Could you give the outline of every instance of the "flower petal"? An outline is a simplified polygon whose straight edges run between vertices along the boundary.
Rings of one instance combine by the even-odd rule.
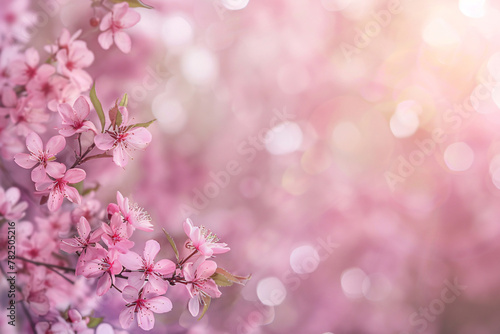
[[[112,281],[111,276],[110,274],[106,272],[98,281],[97,283],[97,287],[96,294],[99,296],[101,296],[105,294],[111,287]]]
[[[84,180],[86,176],[86,172],[83,170],[78,168],[74,168],[67,171],[63,179],[69,183],[77,183]]]
[[[138,313],[138,317],[137,319],[139,327],[140,327],[144,330],[150,330],[154,327],[154,323],[155,321],[153,312],[146,308],[142,307],[140,307]]]
[[[160,244],[155,240],[148,240],[146,243],[144,251],[144,258],[148,264],[152,264],[154,261],[154,259],[160,250]]]
[[[29,151],[35,155],[38,156],[43,152],[43,143],[40,137],[37,133],[33,132],[31,132],[26,138],[26,145]]]
[[[137,289],[132,286],[128,285],[121,291],[123,291],[122,294],[123,299],[128,303],[129,303],[136,301],[138,299],[138,295],[139,293]]]
[[[104,50],[108,50],[111,46],[113,43],[113,34],[111,30],[108,30],[104,32],[100,34],[99,33],[98,40],[99,44]]]
[[[138,127],[133,130],[128,132],[128,136],[126,138],[127,143],[133,146],[134,149],[140,149],[140,150],[144,149],[148,146],[152,139],[152,135],[151,134],[146,128],[142,127]]]
[[[48,201],[47,203],[49,211],[53,212],[57,210],[61,207],[63,200],[64,196],[63,195],[60,191],[54,191],[54,190],[50,192]]]
[[[175,271],[176,267],[176,266],[172,261],[167,259],[165,259],[158,261],[154,266],[154,271],[159,273],[163,275],[167,275],[171,274]]]
[[[114,33],[113,38],[115,43],[119,50],[126,54],[130,52],[131,48],[132,45],[131,40],[128,34],[122,31],[118,31]]]
[[[134,307],[127,307],[120,313],[119,317],[119,321],[122,328],[126,329],[130,327],[130,326],[134,320]]]
[[[208,278],[213,275],[215,271],[217,268],[217,264],[213,261],[207,260],[200,264],[196,271],[196,277],[201,279],[205,279]]]
[[[80,121],[82,121],[89,115],[90,111],[90,107],[85,97],[81,96],[75,101],[75,102],[73,106],[75,113],[76,118]]]
[[[49,156],[51,155],[55,155],[60,152],[64,149],[66,145],[66,141],[64,137],[59,135],[53,136],[55,137],[50,138],[46,145],[46,152]]]
[[[128,253],[121,255],[119,259],[123,266],[124,266],[128,269],[133,270],[138,270],[142,268],[143,266],[143,259],[136,253],[132,251],[129,251]]]
[[[112,138],[109,134],[105,133],[106,134],[99,134],[95,136],[94,141],[95,145],[101,150],[105,151],[109,150],[113,147],[115,143],[115,139]]]
[[[165,313],[171,311],[172,307],[172,303],[169,298],[160,296],[146,300],[144,303],[152,312],[157,313]]]
[[[21,167],[26,169],[30,169],[34,167],[38,162],[30,158],[33,157],[29,154],[23,153],[19,153],[14,156],[14,161]]]
[[[66,198],[73,203],[77,204],[81,204],[81,197],[77,189],[71,186],[66,186],[64,192],[65,190],[65,194]]]
[[[195,296],[191,298],[188,305],[189,310],[192,316],[195,317],[198,315],[199,311],[199,307],[200,307],[199,303],[198,298],[199,297]]]

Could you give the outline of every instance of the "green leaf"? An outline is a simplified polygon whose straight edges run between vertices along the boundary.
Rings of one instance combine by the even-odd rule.
[[[213,279],[217,286],[224,287],[231,286],[235,283],[234,282],[230,280],[223,275],[219,273],[215,272],[210,278]]]
[[[205,314],[208,309],[210,305],[211,299],[209,296],[205,295],[202,296],[203,304],[203,310],[198,320],[201,320]]]
[[[125,92],[125,94],[122,99],[119,105],[123,107],[127,107],[128,103],[128,96]]]
[[[102,317],[97,318],[91,317],[89,317],[89,321],[87,325],[88,328],[95,328],[102,322],[104,318]]]
[[[211,277],[215,281],[216,278],[220,283],[224,284],[228,284],[226,282],[233,282],[231,284],[227,285],[218,285],[221,286],[229,286],[233,283],[235,283],[243,285],[251,278],[251,275],[247,276],[240,276],[234,275],[230,273],[226,270],[220,267],[218,267],[215,272]]]
[[[150,9],[154,8],[151,6],[146,4],[140,0],[112,0],[113,2],[118,3],[126,2],[128,3],[130,7],[140,7]]]
[[[105,124],[105,116],[103,110],[102,105],[97,96],[95,88],[95,81],[94,83],[89,94],[92,103],[98,115],[101,125],[102,129],[101,132],[104,132]]]
[[[178,263],[179,261],[179,253],[175,243],[172,237],[168,234],[164,228],[162,229],[166,236],[170,244],[174,251],[177,261]]]
[[[82,192],[82,196],[84,196],[92,192],[92,191],[96,191],[100,188],[100,184],[98,182],[95,187],[84,189]]]
[[[140,123],[139,123],[132,125],[131,128],[139,127],[143,127],[146,128],[154,122],[157,120],[155,119],[152,120],[148,122]]]
[[[77,189],[78,192],[81,196],[83,193],[83,181],[81,181],[75,184],[70,184],[70,186],[72,186],[76,189]]]

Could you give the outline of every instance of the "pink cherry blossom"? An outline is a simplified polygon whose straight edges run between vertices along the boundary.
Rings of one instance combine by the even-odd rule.
[[[106,293],[115,282],[115,275],[119,274],[122,270],[122,265],[118,259],[119,255],[118,251],[114,249],[107,251],[103,248],[99,248],[88,254],[94,258],[88,260],[80,274],[88,278],[99,278],[97,285],[97,295],[101,296]]]
[[[30,259],[39,260],[43,261],[48,259],[53,251],[55,250],[56,244],[53,240],[46,232],[34,232],[29,239],[21,240],[19,247],[19,254],[25,257]]]
[[[39,61],[40,61],[38,52],[33,48],[29,48],[24,52],[24,58],[13,61],[10,68],[11,74],[11,79],[13,83],[20,85],[24,85],[34,78],[38,73],[46,71],[53,71],[53,66],[46,64],[42,64],[39,68]]]
[[[50,171],[49,175],[55,179],[53,180],[43,181],[35,183],[35,186],[38,191],[49,192],[48,207],[50,211],[54,211],[60,208],[65,197],[70,201],[77,204],[81,204],[81,197],[77,190],[68,184],[74,184],[84,180],[86,176],[85,170],[75,168],[68,170],[68,172],[64,166],[60,170]]]
[[[123,328],[129,328],[137,313],[137,322],[140,328],[144,330],[149,330],[153,328],[155,320],[153,313],[164,313],[169,312],[172,308],[172,303],[167,297],[159,296],[153,293],[141,291],[132,286],[126,286],[123,290],[122,296],[127,303],[125,309],[120,314],[119,319],[120,323]]]
[[[28,207],[27,202],[23,201],[19,202],[21,197],[21,193],[19,189],[15,187],[8,188],[6,191],[0,186],[0,216],[8,220],[18,220],[25,216],[25,211]]]
[[[103,241],[108,247],[110,249],[114,248],[121,253],[126,253],[130,248],[134,246],[134,242],[129,240],[131,233],[128,232],[127,225],[122,219],[120,213],[116,213],[112,216],[110,224],[102,223],[102,227],[103,233],[101,237]]]
[[[159,294],[162,294],[166,292],[169,284],[161,277],[172,274],[175,270],[177,266],[171,261],[166,258],[155,263],[154,259],[160,250],[160,244],[155,240],[147,240],[143,253],[143,257],[139,256],[137,253],[130,251],[120,257],[121,262],[127,269],[139,272],[134,272],[128,273],[129,283],[131,286],[141,287],[146,280],[146,284],[151,286],[146,288]]]
[[[186,235],[190,238],[186,246],[188,248],[197,250],[202,256],[209,257],[215,254],[221,254],[226,252],[230,250],[226,243],[218,243],[218,237],[203,227],[194,227],[192,222],[188,217],[183,225]]]
[[[44,49],[49,53],[54,55],[61,49],[68,49],[72,47],[73,43],[85,43],[82,41],[77,41],[77,39],[81,34],[81,30],[76,31],[72,36],[67,28],[63,28],[57,40],[56,39],[56,44],[50,45],[45,46]]]
[[[40,69],[34,79],[29,82],[26,86],[27,91],[31,95],[33,99],[37,99],[41,102],[38,103],[44,104],[56,98],[68,83],[68,80],[58,75],[53,75],[55,72],[55,68],[51,66],[45,69],[44,70]]]
[[[88,90],[91,86],[93,80],[91,77],[83,68],[89,67],[94,61],[94,55],[87,47],[86,42],[80,41],[82,43],[73,43],[70,47],[62,49],[57,52],[56,59],[58,63],[57,71],[61,74],[69,78],[72,83],[73,83],[82,91]]]
[[[71,225],[71,221],[69,212],[55,212],[46,217],[35,217],[34,219],[38,227],[39,228],[48,232],[51,236],[55,237],[59,237],[59,235],[66,235],[70,231]]]
[[[86,119],[90,112],[90,107],[86,99],[81,95],[74,103],[73,107],[66,103],[58,105],[58,111],[62,119],[62,127],[59,131],[60,134],[66,137],[69,137],[77,133],[81,133],[87,131],[91,131],[97,134],[97,131],[94,124]]]
[[[50,138],[46,145],[45,150],[42,141],[39,135],[33,132],[26,137],[26,145],[30,153],[31,154],[21,153],[15,155],[15,161],[19,166],[26,169],[30,169],[36,166],[38,166],[31,171],[31,179],[35,182],[42,182],[46,177],[46,173],[53,174],[57,174],[57,171],[64,167],[61,163],[55,162],[56,155],[63,150],[66,145],[66,141],[64,137],[59,135]]]
[[[118,109],[122,116],[122,124],[119,126],[115,126],[112,130],[108,130],[104,133],[96,135],[95,139],[95,143],[98,148],[104,151],[113,150],[113,160],[115,164],[121,167],[125,167],[129,161],[130,151],[135,150],[143,150],[148,146],[152,139],[151,133],[145,127],[135,127],[128,123],[128,111],[126,107],[119,106]]]
[[[131,40],[129,36],[121,30],[135,26],[140,20],[140,15],[129,7],[128,3],[123,2],[113,6],[113,10],[104,16],[100,24],[100,30],[103,31],[98,37],[98,41],[102,48],[106,50],[109,49],[114,42],[121,52],[129,53],[131,49]]]
[[[117,194],[117,204],[112,203],[108,205],[107,211],[109,215],[113,215],[115,212],[119,212],[123,217],[124,222],[128,223],[128,229],[133,231],[135,228],[146,231],[153,231],[153,224],[151,224],[151,218],[144,209],[140,207],[134,203],[130,204],[129,199],[125,197],[118,191]]]
[[[45,111],[45,106],[39,104],[39,101],[31,96],[23,96],[16,100],[15,107],[9,109],[12,122],[15,126],[15,129],[18,135],[25,136],[29,135],[31,132],[44,133],[46,130],[46,126],[42,124],[45,123],[49,120],[49,116]]]
[[[81,217],[77,225],[77,231],[78,235],[72,238],[65,239],[61,240],[60,249],[68,253],[73,253],[77,252],[82,254],[86,251],[88,247],[94,246],[100,239],[102,232],[101,228],[91,233],[91,228],[89,222],[85,217]]]
[[[191,297],[188,305],[190,313],[194,316],[197,316],[199,312],[199,307],[203,296],[208,296],[214,298],[218,298],[221,294],[214,280],[210,278],[215,272],[217,268],[217,264],[213,261],[208,260],[203,262],[195,270],[193,263],[188,263],[184,266],[183,271],[185,278],[188,283],[186,286]]]

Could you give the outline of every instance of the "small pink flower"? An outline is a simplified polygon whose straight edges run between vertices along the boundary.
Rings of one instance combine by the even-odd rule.
[[[91,121],[85,120],[88,116],[90,112],[90,107],[86,99],[81,95],[74,103],[73,107],[66,103],[58,105],[58,111],[62,119],[62,127],[59,131],[60,134],[66,137],[69,137],[77,133],[81,133],[89,130],[95,133],[97,133],[95,126]]]
[[[63,28],[61,34],[54,45],[48,45],[44,47],[47,52],[54,55],[61,49],[68,49],[72,47],[74,42],[75,43],[86,43],[82,41],[77,41],[77,39],[81,34],[82,30],[80,30],[76,31],[72,36],[67,28]]]
[[[48,232],[52,237],[56,238],[60,235],[66,235],[70,231],[71,225],[71,221],[69,212],[56,212],[46,217],[35,217],[34,219],[40,229]]]
[[[221,254],[226,252],[231,249],[224,243],[218,243],[218,238],[212,233],[207,230],[203,227],[194,227],[192,222],[189,218],[183,223],[184,230],[190,240],[187,243],[186,247],[190,249],[196,249],[202,256],[209,257],[215,254]]]
[[[113,160],[115,164],[121,167],[125,167],[128,162],[131,150],[143,150],[148,146],[152,139],[151,133],[145,127],[134,127],[128,123],[128,111],[126,107],[119,106],[118,109],[122,116],[122,124],[111,130],[108,130],[104,133],[96,135],[94,140],[97,147],[98,148],[104,151],[113,150]]]
[[[48,207],[50,211],[55,211],[61,207],[64,196],[71,202],[79,204],[81,203],[81,197],[77,190],[68,184],[74,184],[84,180],[86,176],[85,170],[74,168],[67,171],[64,164],[62,168],[48,174],[56,180],[48,180],[35,183],[35,187],[37,191],[49,191]]]
[[[51,254],[56,248],[56,244],[50,236],[44,232],[36,232],[31,235],[29,239],[25,239],[20,243],[19,252],[21,255],[29,259],[39,260],[45,262],[50,258]]]
[[[166,297],[161,296],[141,290],[141,292],[137,289],[131,286],[126,286],[123,290],[122,296],[127,303],[125,309],[120,313],[119,320],[121,325],[124,329],[129,328],[137,313],[137,322],[140,328],[144,330],[151,330],[154,326],[155,321],[153,312],[156,313],[165,313],[171,311],[172,307],[171,301]]]
[[[85,217],[81,217],[79,222],[77,224],[77,230],[78,236],[71,238],[61,240],[60,248],[64,251],[71,254],[72,253],[78,252],[81,254],[85,253],[88,247],[94,246],[100,239],[102,232],[101,228],[91,233],[91,228],[89,223]]]
[[[70,47],[62,49],[57,52],[56,59],[58,63],[58,72],[64,76],[68,77],[71,81],[73,83],[82,91],[88,90],[92,84],[92,79],[90,75],[82,69],[91,65],[94,60],[94,55],[87,47],[86,43],[82,41],[79,43],[73,43]]]
[[[19,85],[23,85],[27,84],[30,80],[34,79],[36,75],[40,72],[47,71],[51,71],[52,66],[47,64],[43,64],[38,68],[39,60],[39,54],[34,48],[30,48],[25,51],[23,59],[16,60],[12,62],[10,69],[11,73],[11,78],[12,82]]]
[[[80,274],[88,278],[93,278],[100,277],[97,284],[97,295],[100,296],[104,295],[111,287],[115,282],[115,275],[119,274],[122,270],[122,265],[118,259],[119,253],[114,249],[107,251],[103,248],[98,248],[87,255],[93,257],[93,259],[88,258],[86,264]]]
[[[112,12],[107,13],[103,18],[100,24],[100,30],[103,31],[98,38],[99,43],[103,49],[108,50],[113,43],[114,42],[119,49],[124,53],[129,53],[131,49],[131,40],[129,36],[121,30],[135,26],[140,20],[140,15],[135,11],[130,9],[128,3],[122,1],[122,3],[114,5]]]
[[[162,294],[166,292],[168,288],[168,283],[161,277],[172,274],[175,270],[177,266],[171,261],[166,258],[155,263],[154,260],[160,249],[160,244],[154,240],[147,240],[142,257],[140,257],[137,253],[130,251],[120,257],[121,262],[126,268],[137,272],[128,273],[129,284],[140,288],[147,279],[146,287],[147,291],[153,291],[159,294]],[[150,285],[151,289],[147,285]]]
[[[0,187],[0,216],[8,220],[18,220],[24,217],[28,205],[25,201],[19,202],[21,193],[19,189],[15,187],[11,187],[6,191]]]
[[[102,227],[103,233],[101,237],[103,241],[108,247],[110,249],[114,248],[121,253],[126,253],[130,248],[134,246],[134,242],[130,241],[129,238],[132,234],[127,232],[127,225],[122,219],[120,213],[116,213],[112,216],[110,224],[102,223]]]
[[[26,137],[26,145],[30,153],[31,154],[22,153],[16,154],[14,160],[19,166],[26,169],[30,169],[36,166],[38,166],[31,171],[31,179],[35,182],[39,182],[45,180],[47,173],[51,174],[56,173],[65,165],[63,165],[54,161],[56,159],[56,155],[63,150],[66,144],[65,138],[61,136],[55,136],[49,139],[45,149],[44,149],[42,140],[37,133],[33,132]]]
[[[214,280],[210,278],[215,272],[217,268],[217,264],[213,261],[204,261],[198,266],[196,270],[193,269],[193,264],[191,263],[186,264],[183,269],[184,276],[188,283],[186,286],[191,297],[188,307],[190,312],[193,316],[197,316],[199,312],[199,307],[202,302],[202,296],[208,296],[214,298],[218,298],[221,294]]]
[[[50,117],[45,111],[45,106],[39,104],[39,101],[31,96],[23,96],[16,100],[15,108],[9,108],[11,120],[15,127],[17,134],[21,136],[28,136],[32,132],[43,133],[46,131],[46,127],[41,123],[46,123]]]
[[[129,204],[129,199],[125,197],[118,191],[117,194],[117,204],[112,203],[108,205],[107,211],[109,215],[113,215],[115,212],[119,212],[123,217],[124,222],[128,223],[128,228],[129,232],[134,230],[135,228],[146,231],[153,231],[153,226],[151,223],[151,218],[144,209],[140,207],[136,204]]]

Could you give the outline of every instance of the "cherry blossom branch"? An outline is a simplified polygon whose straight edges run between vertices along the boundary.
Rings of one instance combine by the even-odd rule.
[[[194,255],[198,252],[196,249],[189,255],[189,256],[179,262],[178,266],[180,267],[185,263]]]
[[[44,266],[48,268],[54,268],[63,270],[69,272],[75,272],[75,269],[67,267],[57,265],[49,264],[31,260],[20,256],[16,256],[16,258],[21,260],[27,262],[37,265]]]
[[[70,168],[71,169],[83,163],[84,161],[84,159],[95,147],[96,146],[94,142],[93,144],[89,146],[85,152],[79,157],[76,160]]]

